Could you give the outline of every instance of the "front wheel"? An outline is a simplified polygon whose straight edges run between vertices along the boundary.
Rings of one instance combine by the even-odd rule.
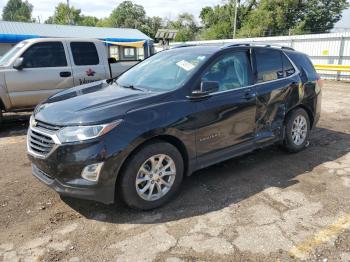
[[[302,108],[298,108],[290,113],[287,117],[285,127],[286,134],[285,132],[284,148],[288,151],[291,152],[298,152],[305,148],[309,144],[310,122],[309,117],[306,111]]]
[[[169,201],[176,193],[181,185],[184,169],[183,159],[179,151],[171,144],[159,141],[145,146],[139,150],[126,161],[128,161],[122,172],[119,187],[122,199],[128,206],[134,208],[142,210],[150,210],[159,207]]]

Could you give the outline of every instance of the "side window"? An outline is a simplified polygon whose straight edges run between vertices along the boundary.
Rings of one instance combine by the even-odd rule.
[[[257,82],[260,83],[279,79],[284,77],[282,59],[282,55],[281,51],[261,48],[256,48],[255,51],[256,64],[257,74]]]
[[[22,56],[23,58],[23,62],[24,68],[31,68],[52,67],[62,67],[67,66],[67,62],[65,53],[64,48],[62,42],[44,42],[40,43],[34,44],[26,50]]]
[[[110,57],[116,58],[114,59],[119,60],[119,47],[117,46],[111,46],[109,47]]]
[[[74,63],[76,65],[95,65],[99,64],[99,59],[96,47],[94,43],[90,42],[71,42],[70,45],[72,52]]]
[[[219,91],[223,91],[242,87],[250,85],[250,65],[249,56],[248,52],[244,51],[238,51],[223,55],[205,72],[202,78],[202,81],[215,81],[219,83]]]
[[[287,77],[293,75],[295,72],[295,70],[289,59],[285,56],[287,55],[282,54],[283,66],[284,76]]]
[[[288,55],[292,60],[296,66],[297,66],[300,71],[302,75],[304,75],[310,80],[314,80],[318,79],[318,75],[314,68],[314,67],[311,61],[307,55],[296,52],[289,52]]]

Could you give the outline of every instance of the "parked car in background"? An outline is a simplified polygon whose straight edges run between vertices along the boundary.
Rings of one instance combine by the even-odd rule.
[[[108,58],[106,45],[102,41],[89,39],[65,38],[39,38],[26,40],[19,43],[6,53],[0,60],[0,123],[2,112],[10,112],[21,111],[32,109],[41,101],[58,92],[71,87],[105,79],[116,77],[139,61],[114,61]]]
[[[306,55],[285,47],[257,46],[253,44],[234,44],[226,46],[195,46],[176,48],[158,53],[130,69],[117,79],[83,85],[59,93],[37,106],[31,118],[27,141],[28,155],[32,163],[33,174],[41,181],[63,195],[111,203],[119,196],[130,207],[146,210],[158,207],[170,200],[179,190],[183,177],[208,166],[278,142],[291,152],[298,152],[308,145],[310,131],[320,118],[321,94],[319,77],[309,59]]]

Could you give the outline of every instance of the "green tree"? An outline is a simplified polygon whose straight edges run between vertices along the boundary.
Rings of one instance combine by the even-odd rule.
[[[303,1],[295,0],[286,0],[282,1],[278,0],[262,0],[257,3],[256,8],[250,11],[245,18],[242,25],[239,35],[242,36],[261,36],[280,35],[284,35],[289,33],[289,29],[295,26],[299,22],[302,17],[303,7]]]
[[[109,25],[113,27],[128,28],[134,28],[141,29],[142,25],[146,24],[146,13],[144,7],[140,5],[134,4],[133,2],[129,1],[124,1],[120,4],[114,9],[109,17],[108,21]]]
[[[63,3],[59,3],[55,8],[55,10],[54,15],[49,17],[45,22],[45,23],[50,24],[56,24],[67,25],[71,24],[72,25],[76,25],[80,23],[81,21],[81,10],[73,7],[68,6],[68,5]]]
[[[153,16],[155,17],[147,17],[144,25],[141,26],[141,31],[152,38],[154,38],[158,30],[158,29],[162,28],[164,22],[162,18],[157,16]]]
[[[235,1],[231,0],[227,0],[223,5],[217,5],[213,7],[204,7],[201,11],[200,18],[204,27],[201,33],[201,39],[220,39],[231,38],[233,37],[234,25]],[[250,12],[250,11],[256,7],[256,0],[245,1],[242,4],[239,0],[237,1],[238,5],[237,28],[239,29],[242,23]]]
[[[99,19],[97,23],[96,24],[97,27],[111,27],[111,25],[109,19],[110,18],[102,18],[104,19]]]
[[[204,26],[204,29],[201,34],[201,38],[206,40],[215,39],[219,39],[232,38],[233,33],[232,12],[232,6],[229,4],[225,4],[223,5],[217,5],[213,7],[207,7],[203,8],[200,14],[200,17]]]
[[[146,17],[145,21],[140,26],[138,29],[144,33],[152,38],[154,38],[159,28],[160,29],[163,25],[163,20],[161,17],[155,16],[153,17]]]
[[[175,41],[183,42],[187,41],[191,41],[195,40],[197,35],[199,31],[199,28],[195,20],[193,15],[188,13],[183,13],[177,16],[179,17],[174,21],[169,21],[167,27],[178,30],[178,32],[175,38]]]
[[[328,32],[341,17],[342,11],[349,7],[347,0],[310,0],[306,1],[302,0],[247,0],[245,1],[238,1],[239,5],[237,21],[238,37],[247,37],[266,36],[309,33],[317,33]],[[223,5],[219,5],[212,7],[204,7],[199,15],[204,26],[201,35],[201,39],[214,39],[231,38],[233,33],[234,0],[228,0]]]
[[[32,14],[33,6],[26,0],[27,1],[17,0],[9,0],[4,8],[3,7],[2,19],[6,21],[13,21],[28,22],[32,22]]]
[[[349,3],[345,0],[308,0],[301,6],[304,11],[302,20],[298,22],[294,29],[296,32],[311,33],[318,33],[329,32],[334,26],[342,17],[342,12],[349,7]]]
[[[245,18],[240,29],[239,34],[242,37],[266,36],[279,35],[284,35],[292,33],[320,33],[327,32],[332,29],[335,23],[341,19],[341,14],[349,5],[346,0],[311,0],[307,1],[295,0],[262,0],[256,2],[255,8],[248,13]]]
[[[82,15],[79,20],[78,19],[77,25],[86,26],[93,26],[91,27],[97,26],[97,25],[99,21],[99,19],[93,16],[88,16]]]

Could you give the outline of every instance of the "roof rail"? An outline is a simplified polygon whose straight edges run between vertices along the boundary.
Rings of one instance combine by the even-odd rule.
[[[186,47],[190,47],[197,46],[197,44],[178,44],[180,45],[176,45],[172,47],[170,48],[172,49],[181,48]]]
[[[261,42],[241,42],[243,43],[239,43],[227,44],[225,45],[221,48],[226,48],[242,46],[246,46],[253,47],[255,46],[270,47],[283,49],[295,51],[293,48],[286,46],[279,45],[275,44],[272,44]]]

